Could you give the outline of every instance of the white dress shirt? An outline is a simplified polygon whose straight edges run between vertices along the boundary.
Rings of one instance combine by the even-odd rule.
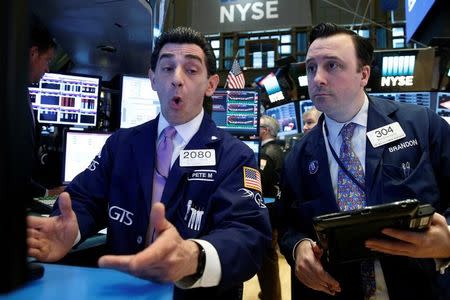
[[[182,288],[211,287],[219,284],[221,277],[221,268],[220,259],[217,251],[212,244],[204,240],[192,239],[204,248],[206,257],[205,266],[203,274],[192,286],[187,286],[181,281],[175,283],[178,287]],[[171,167],[180,154],[180,153],[199,130],[204,114],[203,108],[202,110],[195,118],[188,122],[180,125],[174,126],[177,132],[173,140],[174,148],[171,161]],[[155,146],[160,143],[162,139],[161,134],[162,132],[169,124],[162,114],[160,114],[158,125],[158,141]]]
[[[349,121],[344,123],[340,123],[330,118],[325,113],[325,120],[323,123],[323,133],[325,141],[328,140],[334,151],[339,157],[340,147],[342,143],[342,138],[340,134],[341,129],[348,123],[352,122],[358,125],[355,128],[351,141],[353,150],[360,161],[365,174],[366,141],[367,123],[369,102],[366,95],[364,102],[359,112]],[[375,271],[376,287],[375,294],[369,299],[374,300],[389,300],[388,292],[382,269],[379,260],[375,260],[374,263]],[[338,172],[339,166],[331,152],[328,142],[325,142],[327,152],[328,162],[333,189],[336,198],[337,200],[337,190]],[[328,128],[328,137],[326,133],[325,126]]]

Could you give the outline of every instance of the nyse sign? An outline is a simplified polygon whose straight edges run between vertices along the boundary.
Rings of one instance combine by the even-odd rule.
[[[212,33],[240,31],[263,30],[278,28],[289,28],[295,26],[309,26],[312,24],[311,17],[310,0],[298,0],[294,1],[286,0],[191,0],[192,6],[192,27],[204,33]]]
[[[220,8],[220,23],[231,22],[229,23],[233,23],[237,14],[239,19],[243,22],[250,18],[254,20],[270,19],[274,19],[279,18],[278,9],[278,0],[274,1],[267,1],[263,2],[257,1],[257,2],[241,4],[221,5]]]
[[[413,86],[413,76],[387,76],[381,78],[381,84],[382,88],[384,86]]]

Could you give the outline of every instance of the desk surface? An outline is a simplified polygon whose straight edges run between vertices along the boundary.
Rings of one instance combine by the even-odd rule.
[[[44,276],[40,279],[30,282],[23,287],[11,293],[4,295],[0,295],[0,299],[14,300],[33,299],[53,300],[60,299],[68,300],[91,299],[99,300],[106,299],[110,300],[119,299],[149,299],[168,300],[172,299],[172,292],[173,288],[171,284],[158,284],[143,280],[121,272],[108,269],[90,268],[48,264],[42,264],[45,268]]]

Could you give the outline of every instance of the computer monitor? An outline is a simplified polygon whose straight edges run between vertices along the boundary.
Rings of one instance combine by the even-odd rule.
[[[436,110],[437,114],[441,116],[443,118],[450,124],[450,92],[438,92],[436,96]]]
[[[369,95],[381,98],[392,100],[399,102],[407,103],[412,104],[424,106],[428,108],[431,108],[431,92],[387,92],[383,93],[369,93]]]
[[[296,102],[291,102],[282,105],[270,108],[266,110],[265,114],[274,118],[275,118],[280,126],[280,130],[277,136],[280,139],[285,139],[285,137],[289,135],[296,134],[299,132],[298,127],[296,108]]]
[[[255,89],[217,89],[212,96],[212,118],[218,127],[227,131],[236,136],[254,136],[258,135],[259,115],[259,92]]]
[[[91,126],[96,126],[97,122],[97,113],[101,82],[101,77],[95,76],[76,74],[68,74],[46,73],[42,78],[37,86],[29,87],[29,93],[33,109],[37,111],[37,121],[40,123],[45,123],[67,125],[86,127]]]
[[[434,76],[435,71],[436,59],[435,49],[430,47],[428,48],[379,50],[374,51],[374,58],[371,67],[371,73],[367,84],[365,88],[368,92],[377,93],[406,92],[429,91],[438,85],[438,76]]]
[[[308,86],[308,81],[306,73],[306,69],[305,62],[298,62],[296,63],[291,63],[289,68],[289,72],[291,76],[295,81],[296,86],[297,90],[297,99],[300,100],[308,99],[309,97]]]
[[[263,86],[265,89],[268,95],[270,102],[273,103],[284,100],[286,98],[285,97],[275,74],[271,72],[258,83]]]
[[[152,88],[151,82],[148,77],[141,77],[125,75],[122,78],[121,99],[120,128],[127,128],[139,125],[155,118],[160,113],[160,105],[158,95]]]
[[[63,145],[63,152],[64,156],[63,160],[62,181],[64,185],[69,184],[73,179],[77,175],[92,165],[91,164],[93,160],[100,152],[107,139],[112,133],[102,132],[78,131],[67,130],[65,134]]]
[[[258,165],[259,165],[259,160],[260,144],[260,140],[258,139],[254,139],[256,140],[243,140],[244,143],[252,149],[255,155],[255,159]]]

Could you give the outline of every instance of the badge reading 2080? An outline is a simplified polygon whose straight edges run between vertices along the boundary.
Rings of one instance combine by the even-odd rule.
[[[197,150],[184,150],[180,151],[180,167],[205,166],[215,166],[216,164],[215,149],[199,149]]]

